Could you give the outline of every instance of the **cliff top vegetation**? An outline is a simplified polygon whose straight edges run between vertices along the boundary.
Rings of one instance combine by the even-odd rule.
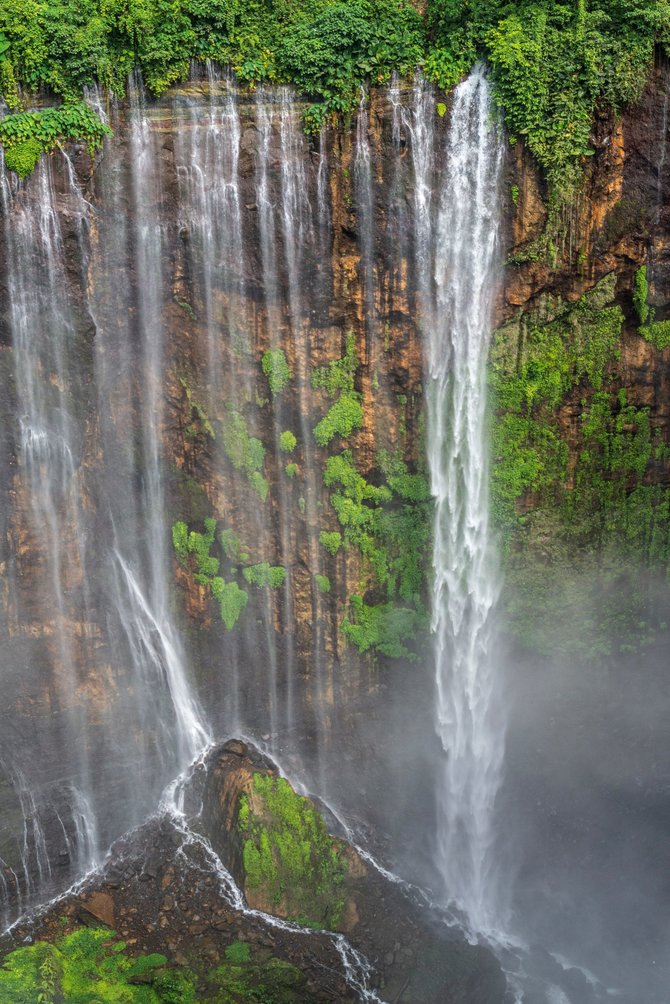
[[[429,0],[423,13],[407,0],[5,0],[0,9],[0,88],[11,111],[20,116],[32,93],[44,87],[71,106],[81,101],[84,86],[98,83],[122,95],[129,73],[139,67],[148,90],[156,96],[188,76],[191,60],[210,59],[231,66],[242,82],[289,82],[313,101],[305,116],[310,131],[356,106],[361,85],[387,82],[393,70],[406,75],[421,67],[425,75],[447,90],[480,58],[489,61],[498,99],[512,136],[524,138],[558,196],[568,195],[579,177],[581,160],[590,154],[593,116],[598,108],[616,111],[641,95],[656,44],[667,46],[670,39],[670,0]],[[7,149],[31,140],[35,153],[35,123],[9,126],[10,115],[0,125],[0,141]],[[79,137],[96,143],[100,137],[82,124]],[[76,138],[65,120],[62,138]]]

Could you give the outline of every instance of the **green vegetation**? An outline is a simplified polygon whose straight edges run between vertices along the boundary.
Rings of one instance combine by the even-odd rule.
[[[291,431],[287,430],[280,434],[280,451],[291,454],[297,446],[297,439]]]
[[[287,463],[284,469],[286,474],[289,478],[293,478],[297,475],[299,471],[299,466],[295,463]]]
[[[388,82],[393,71],[409,75],[421,64],[427,76],[446,89],[457,83],[478,59],[485,59],[492,68],[496,97],[513,137],[522,136],[548,176],[554,197],[568,198],[578,183],[584,158],[593,153],[589,138],[596,108],[616,111],[640,96],[657,42],[667,49],[670,36],[670,8],[664,0],[428,0],[424,15],[408,0],[278,0],[269,4],[256,0],[132,0],[5,0],[0,11],[0,85],[11,112],[20,109],[16,81],[31,93],[44,86],[66,103],[54,112],[70,117],[86,85],[97,81],[121,96],[130,72],[138,66],[149,90],[154,96],[187,77],[191,59],[210,59],[233,67],[240,80],[253,84],[262,81],[291,83],[313,101],[304,115],[307,129],[316,133],[323,123],[350,112],[359,100],[361,85]],[[58,132],[57,139],[79,138],[96,146],[102,126],[90,112],[91,122],[72,121]],[[35,156],[27,145],[16,159],[24,170]],[[444,101],[436,104],[437,115],[446,113]],[[10,114],[1,125],[4,130],[15,116]]]
[[[330,593],[331,589],[331,584],[330,580],[327,576],[316,574],[315,577],[315,581],[318,589],[322,594],[326,594]]]
[[[647,270],[646,266],[642,266],[637,271],[634,278],[633,303],[638,319],[641,325],[645,325],[649,318],[650,309],[648,303],[649,288],[647,276]]]
[[[292,374],[283,349],[272,349],[265,352],[262,358],[262,368],[263,372],[267,378],[269,387],[273,397],[279,395],[286,387],[292,378]]]
[[[253,960],[249,946],[241,942],[235,942],[226,951],[226,961],[209,974],[209,992],[200,999],[215,1004],[279,1004],[315,1004],[315,999],[305,989],[306,978],[297,968],[282,960],[268,956],[268,952],[255,948]],[[249,960],[228,957],[230,952],[236,946],[243,946],[249,953]]]
[[[373,605],[366,604],[361,596],[353,595],[350,599],[349,616],[344,619],[342,627],[344,635],[363,653],[371,650],[392,658],[403,658],[413,662],[416,658],[416,653],[407,644],[415,641],[426,628],[425,617],[422,612],[412,608],[400,607],[392,603],[384,603]]]
[[[243,841],[243,862],[245,874],[245,886],[248,891],[257,890],[265,903],[278,909],[286,916],[310,920],[312,925],[337,928],[344,904],[342,889],[347,869],[345,857],[327,832],[322,818],[308,799],[296,794],[285,779],[263,774],[254,774],[252,794],[240,796],[238,828]]]
[[[307,1004],[314,1000],[305,990],[305,976],[294,966],[276,958],[266,949],[256,948],[252,956],[251,945],[237,940],[225,949],[225,961],[214,969],[204,969],[200,960],[194,960],[194,969],[169,964],[165,956],[157,953],[133,958],[115,932],[107,929],[82,927],[56,940],[53,945],[42,941],[16,950],[7,955],[0,969],[0,999],[3,1004],[196,1004],[200,1001],[221,1004]]]
[[[228,630],[233,630],[248,602],[248,593],[239,587],[236,582],[227,582],[218,576],[211,580],[211,589],[212,595],[219,605],[221,619]]]
[[[567,395],[579,387],[601,389],[606,366],[615,358],[624,317],[619,307],[611,305],[617,278],[612,274],[604,279],[575,305],[564,303],[545,305],[551,319],[544,319],[541,314],[523,320],[523,331],[516,332],[524,347],[520,355],[510,356],[513,334],[510,328],[502,330],[493,349],[490,377],[493,406],[501,413],[493,425],[492,509],[497,523],[502,529],[516,526],[516,501],[526,493],[553,498],[556,486],[567,478],[568,448],[555,425],[555,410]]]
[[[425,476],[421,473],[410,473],[400,453],[379,452],[373,482],[368,482],[356,468],[351,450],[345,450],[326,461],[323,478],[325,486],[331,489],[330,501],[342,531],[321,531],[320,543],[334,557],[343,546],[358,549],[363,559],[362,594],[350,597],[348,612],[342,623],[343,634],[362,652],[380,653],[393,658],[414,659],[416,655],[412,647],[426,626],[422,600],[430,527],[431,500]],[[361,396],[355,389],[355,378],[358,365],[354,334],[347,335],[343,356],[314,371],[312,385],[336,401],[313,431],[318,444],[325,447],[336,435],[346,438],[364,423]],[[401,408],[408,402],[400,395],[397,402]],[[404,419],[399,425],[399,435],[404,436]]]
[[[355,375],[358,365],[354,333],[347,335],[344,357],[333,361],[327,366],[316,369],[312,377],[312,384],[315,389],[323,389],[328,397],[337,399],[314,429],[315,440],[321,446],[327,446],[336,435],[347,439],[354,430],[363,427],[363,412],[360,393],[355,390]]]
[[[190,59],[212,59],[232,66],[243,81],[288,81],[315,100],[306,117],[308,125],[316,130],[325,119],[354,108],[362,82],[388,80],[392,71],[411,72],[421,60],[423,48],[423,21],[412,5],[404,0],[298,0],[268,4],[253,0],[238,0],[234,5],[218,0],[137,0],[129,5],[125,0],[61,0],[7,0],[0,11],[0,29],[8,43],[6,54],[19,80],[32,90],[44,85],[67,100],[80,95],[84,85],[97,81],[121,95],[129,72],[138,65],[149,90],[157,96],[173,83],[187,78]]]
[[[195,581],[209,590],[219,606],[221,619],[228,630],[232,630],[248,602],[248,595],[235,581],[227,582],[219,575],[220,559],[210,554],[211,549],[215,542],[216,519],[209,517],[204,520],[205,532],[189,531],[187,524],[180,520],[173,525],[172,532],[173,545],[177,558],[182,566],[188,567],[191,556],[195,556],[195,569],[193,576]],[[223,530],[220,536],[221,544],[224,553],[229,559],[238,540],[230,530]]]
[[[172,537],[175,554],[180,564],[192,571],[194,581],[207,588],[218,605],[221,619],[228,630],[232,630],[247,606],[249,597],[247,592],[236,580],[240,575],[247,584],[263,588],[279,589],[284,583],[287,571],[281,566],[272,566],[267,561],[248,565],[249,556],[239,538],[229,526],[219,532],[220,557],[210,554],[216,543],[216,519],[209,517],[204,520],[204,533],[190,530],[185,522],[177,521],[172,528]],[[228,579],[219,574],[221,561],[226,562]]]
[[[503,329],[493,350],[490,377],[497,416],[493,421],[492,505],[495,522],[502,533],[507,567],[504,599],[512,628],[523,643],[534,650],[576,658],[597,658],[647,645],[662,626],[663,615],[655,596],[654,576],[666,576],[670,561],[670,491],[647,481],[654,464],[667,460],[668,448],[652,431],[648,409],[630,405],[626,391],[616,389],[616,364],[624,314],[613,304],[615,276],[608,276],[576,304],[546,303],[541,311]],[[580,411],[579,425],[559,425],[557,416],[573,409]],[[647,303],[644,272],[635,286],[641,292],[637,311]]]
[[[223,421],[222,428],[222,436],[225,453],[236,470],[244,471],[248,481],[264,503],[269,491],[269,483],[262,473],[265,461],[265,448],[259,439],[249,435],[244,416],[237,410],[230,408]]]
[[[119,940],[115,932],[102,928],[81,928],[59,939],[53,944],[38,942],[10,953],[0,969],[0,998],[4,1004],[114,1004],[173,1004],[176,999],[170,991],[177,975],[167,967],[167,959],[161,954],[147,955],[134,959],[128,956],[125,943]],[[184,969],[178,974],[182,989],[180,1004],[196,1004],[195,990],[190,973]]]
[[[662,350],[670,347],[670,320],[664,321],[652,321],[647,325],[640,328],[640,334],[657,349]]]
[[[649,289],[646,266],[642,266],[635,274],[633,290],[633,303],[640,325],[639,333],[647,341],[660,351],[670,347],[670,320],[656,321],[654,316],[656,312],[648,305]]]
[[[23,178],[30,174],[36,166],[42,154],[69,140],[85,142],[92,153],[101,146],[105,136],[112,132],[104,125],[97,114],[81,100],[55,108],[47,108],[40,111],[19,112],[7,116],[0,121],[0,142],[5,152],[5,166]],[[9,71],[5,70],[0,80],[8,79]]]
[[[239,941],[235,941],[225,949],[225,958],[229,961],[235,963],[245,963],[251,961],[251,947],[248,942]]]
[[[337,554],[342,544],[342,535],[336,531],[331,532],[325,531],[321,531],[319,537],[321,545],[333,556]]]
[[[344,543],[345,548],[357,548],[364,560],[364,575],[368,591],[377,600],[371,605],[360,595],[351,596],[349,612],[342,625],[345,636],[363,652],[371,650],[395,658],[416,658],[407,644],[416,640],[425,626],[422,597],[430,534],[431,502],[428,486],[424,474],[411,474],[401,457],[380,451],[377,458],[378,470],[386,482],[378,486],[368,482],[356,469],[351,451],[347,450],[327,460],[324,472],[324,484],[331,489],[330,500],[344,534],[332,539],[332,554]],[[320,541],[326,546],[331,543],[330,534],[322,532]]]
[[[284,584],[286,573],[285,567],[279,566],[271,566],[266,562],[243,568],[243,575],[246,581],[261,588],[267,588],[278,589]]]
[[[667,46],[670,35],[670,8],[664,0],[592,0],[467,0],[428,0],[427,17],[432,44],[425,63],[426,73],[444,87],[450,87],[481,57],[492,66],[497,103],[504,109],[506,124],[513,135],[522,136],[547,175],[555,199],[569,198],[580,178],[582,159],[594,153],[590,141],[592,122],[596,107],[617,110],[640,97],[651,64],[656,40]]]
[[[210,556],[210,551],[214,541],[216,526],[216,520],[209,517],[204,520],[205,532],[189,531],[186,523],[179,521],[173,525],[172,532],[173,546],[176,554],[181,563],[185,564],[190,555],[194,555],[196,559],[196,570],[194,577],[199,584],[208,585],[211,579],[219,573],[219,560],[215,557]]]

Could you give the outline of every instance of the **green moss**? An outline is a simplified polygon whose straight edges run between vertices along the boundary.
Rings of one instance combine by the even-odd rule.
[[[285,353],[282,349],[272,349],[265,352],[262,358],[262,368],[263,372],[267,378],[269,387],[273,397],[279,395],[286,387],[292,378],[292,373],[288,364]]]
[[[290,917],[305,916],[314,924],[334,928],[338,925],[343,906],[342,887],[347,869],[343,854],[329,835],[321,817],[309,800],[296,794],[286,780],[268,775],[254,774],[252,800],[243,794],[240,799],[238,825],[243,842],[243,860],[246,887],[251,890],[259,889],[268,900]]]
[[[664,321],[652,321],[647,325],[640,328],[640,333],[644,339],[653,345],[659,350],[663,350],[670,347],[670,320]]]
[[[260,440],[249,435],[244,417],[241,413],[231,407],[224,419],[222,427],[222,438],[225,452],[235,469],[244,472],[249,482],[262,501],[266,500],[269,489],[268,483],[262,472],[265,460],[265,448]]]
[[[306,978],[298,969],[285,961],[273,957],[259,962],[228,960],[210,972],[208,978],[208,988],[203,999],[212,1004],[245,1004],[250,1001],[256,1004],[316,1004],[316,1000],[305,990]]]
[[[648,482],[653,463],[665,462],[667,447],[659,436],[653,437],[648,409],[631,406],[625,389],[616,390],[618,349],[623,317],[612,301],[615,280],[611,276],[574,305],[558,303],[545,305],[546,321],[537,315],[503,331],[492,353],[491,384],[498,412],[493,421],[493,514],[505,542],[506,586],[503,596],[507,624],[520,641],[533,650],[572,658],[593,659],[643,647],[662,629],[660,616],[648,613],[658,606],[648,587],[656,575],[666,576],[670,560],[670,491]],[[569,442],[557,420],[559,408],[563,415],[579,411],[580,422],[569,427]],[[641,302],[647,302],[643,282],[638,280]],[[550,626],[561,625],[562,637]]]
[[[358,367],[358,360],[356,350],[356,341],[354,333],[350,332],[346,338],[344,355],[340,358],[332,361],[326,366],[316,368],[312,376],[312,386],[316,389],[323,389],[330,398],[334,397],[341,393],[349,393],[353,391],[356,371]]]
[[[342,535],[336,531],[331,532],[325,531],[321,531],[319,537],[321,545],[333,556],[337,554],[342,545]]]
[[[227,961],[235,963],[248,963],[251,959],[251,947],[248,942],[240,941],[235,941],[226,947],[224,955]]]
[[[293,452],[297,444],[297,440],[294,434],[289,429],[281,433],[279,443],[281,451],[289,454]]]
[[[492,402],[499,415],[493,423],[492,509],[495,521],[505,532],[513,531],[517,521],[516,504],[521,495],[532,492],[542,497],[550,496],[567,475],[568,446],[561,438],[555,423],[556,410],[567,395],[579,387],[598,389],[602,387],[606,369],[616,360],[624,317],[619,307],[610,305],[614,295],[617,276],[609,275],[575,305],[560,302],[550,307],[550,320],[543,320],[541,313],[522,320],[522,329],[512,325],[500,333],[492,353],[490,380]]]
[[[213,427],[205,411],[195,400],[191,389],[186,380],[182,376],[179,381],[183,389],[186,401],[189,418],[188,424],[184,427],[184,434],[190,438],[195,438],[199,436],[207,437],[213,440],[216,438]],[[184,305],[182,301],[178,301],[183,308]]]
[[[644,326],[648,322],[650,310],[648,302],[649,289],[646,266],[642,266],[637,271],[634,278],[633,303],[640,324]]]
[[[266,562],[243,568],[243,575],[246,581],[261,588],[267,588],[278,589],[284,584],[286,573],[285,567],[279,566],[271,566],[269,563]]]
[[[346,340],[345,352],[342,358],[330,362],[327,366],[316,369],[312,377],[312,384],[315,389],[323,389],[328,397],[337,399],[314,429],[315,440],[321,446],[327,446],[336,435],[347,439],[354,430],[363,427],[363,412],[360,394],[354,388],[355,375],[358,363],[355,347],[355,336],[349,333]]]
[[[175,295],[173,298],[175,302],[181,309],[191,320],[196,321],[197,319],[197,315],[191,304]]]
[[[219,534],[219,541],[222,549],[226,557],[233,563],[239,563],[241,559],[241,555],[243,551],[243,546],[241,540],[231,528],[224,528]]]
[[[219,605],[221,618],[228,631],[233,629],[247,605],[248,601],[248,593],[239,587],[236,582],[225,582],[222,578],[216,577],[211,582],[212,595]]]
[[[4,159],[6,169],[13,171],[22,179],[31,174],[37,165],[43,153],[43,149],[39,141],[33,138],[29,138],[8,148],[5,152]]]
[[[12,113],[21,110],[21,103],[13,68],[11,61],[6,58],[0,59],[0,92],[8,108]],[[4,50],[0,49],[0,54]]]
[[[323,447],[329,444],[336,435],[344,439],[349,437],[353,431],[362,427],[363,423],[363,410],[359,394],[355,392],[341,394],[337,401],[333,404],[324,417],[314,429],[314,436],[317,444]]]

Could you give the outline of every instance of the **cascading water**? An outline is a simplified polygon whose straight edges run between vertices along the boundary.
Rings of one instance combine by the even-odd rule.
[[[425,333],[427,358],[427,441],[431,488],[435,501],[433,560],[432,625],[435,637],[436,729],[444,752],[443,773],[438,783],[438,865],[443,878],[445,898],[464,912],[474,932],[494,932],[503,922],[504,909],[494,858],[494,807],[501,778],[505,725],[491,643],[493,630],[492,613],[500,589],[489,529],[486,418],[486,366],[496,274],[499,218],[498,189],[503,153],[502,141],[491,121],[492,113],[488,81],[483,69],[477,69],[455,91],[446,151],[446,178],[436,223],[434,252],[436,296],[433,318]],[[421,254],[426,241],[423,231],[417,245]],[[426,215],[417,208],[417,222]],[[425,187],[417,184],[417,199]]]
[[[208,732],[187,680],[184,654],[170,614],[162,432],[164,363],[161,320],[161,224],[150,216],[150,138],[138,88],[133,89],[131,189],[137,199],[136,229],[127,228],[120,208],[127,164],[113,157],[105,180],[114,218],[96,212],[84,199],[70,162],[63,154],[43,161],[29,181],[16,186],[4,172],[0,175],[5,235],[9,327],[15,371],[17,476],[8,516],[9,534],[27,537],[27,557],[13,565],[14,620],[3,623],[5,650],[3,681],[18,698],[18,707],[46,706],[42,727],[36,737],[10,705],[0,736],[1,788],[9,787],[3,819],[2,908],[3,923],[91,867],[114,836],[143,819],[165,784],[208,740]],[[129,311],[118,310],[129,298],[127,261],[132,254],[143,295]],[[102,462],[100,482],[91,473],[90,452],[94,435]],[[98,268],[102,254],[106,263],[99,282],[88,288],[86,269]],[[24,671],[24,660],[43,668],[41,680]],[[97,407],[98,428],[85,424],[90,406]],[[35,591],[21,586],[22,581],[39,583]],[[111,692],[106,702],[99,701],[104,686]],[[144,769],[136,777],[133,768],[139,759]]]
[[[162,298],[163,226],[151,208],[154,194],[149,188],[155,154],[144,104],[141,81],[130,82],[132,189],[135,206],[135,230],[132,236],[140,294],[137,305],[141,370],[143,379],[141,421],[139,428],[141,492],[130,530],[125,516],[112,512],[114,591],[119,621],[125,631],[138,683],[146,695],[155,687],[164,695],[168,720],[161,715],[154,718],[151,732],[162,731],[161,754],[166,770],[173,773],[209,741],[208,733],[187,682],[180,639],[173,630],[169,613],[167,536],[169,531],[165,514],[164,463],[161,434],[164,417],[164,350],[161,317]]]
[[[40,616],[39,609],[50,611],[45,653],[55,669],[50,697],[53,724],[40,739],[48,745],[50,730],[55,741],[82,741],[76,776],[65,786],[55,769],[33,763],[23,766],[24,741],[14,721],[1,731],[0,756],[17,796],[23,821],[23,837],[20,845],[21,879],[16,884],[18,902],[29,901],[40,885],[51,886],[54,858],[76,871],[89,867],[99,851],[95,818],[81,807],[89,807],[90,769],[86,716],[76,695],[80,680],[76,663],[88,646],[85,627],[78,637],[71,627],[77,622],[88,623],[89,596],[86,574],[86,538],[82,531],[80,499],[82,482],[78,467],[83,445],[76,429],[76,352],[81,343],[76,312],[67,292],[66,260],[52,164],[43,161],[29,187],[13,187],[4,171],[0,169],[0,184],[8,257],[9,322],[15,371],[15,412],[18,421],[17,452],[23,483],[16,500],[25,517],[40,569],[38,596],[29,596],[20,588],[21,566],[14,581],[17,623],[26,625]],[[79,242],[80,261],[86,260],[82,242],[85,206],[68,161],[64,159],[66,186],[64,195]],[[63,835],[58,847],[49,846],[45,834],[47,818],[55,819]]]

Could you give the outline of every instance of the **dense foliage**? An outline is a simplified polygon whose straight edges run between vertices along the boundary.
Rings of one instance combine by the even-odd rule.
[[[92,151],[100,147],[104,138],[111,131],[101,121],[97,114],[82,101],[77,101],[58,108],[48,108],[41,111],[16,112],[0,121],[0,143],[4,147],[6,167],[24,177],[32,172],[43,152],[48,152],[67,140],[84,140]]]
[[[129,73],[138,67],[149,90],[157,96],[172,84],[187,77],[191,59],[212,59],[232,66],[243,82],[287,81],[314,101],[306,113],[307,127],[316,131],[325,120],[355,108],[361,85],[387,81],[392,71],[411,73],[418,66],[442,87],[451,87],[480,58],[492,66],[497,98],[513,136],[523,136],[548,176],[556,196],[569,194],[579,176],[581,160],[591,153],[592,118],[597,106],[617,110],[640,95],[657,41],[665,45],[670,37],[670,3],[660,0],[429,0],[424,16],[407,0],[138,0],[5,0],[0,10],[0,85],[11,110],[20,108],[15,81],[30,91],[45,86],[68,103],[80,100],[84,86],[98,82],[122,94]],[[35,154],[35,143],[22,152],[26,166]],[[95,139],[82,123],[76,137]]]
[[[54,945],[41,941],[8,954],[0,971],[0,999],[6,1004],[51,1004],[57,1001],[69,1004],[171,1004],[178,999],[185,1004],[195,1002],[194,988],[187,972],[177,973],[167,969],[167,959],[159,954],[130,958],[126,951],[126,944],[118,939],[114,932],[101,928],[82,928],[58,939]],[[181,996],[174,995],[177,988]]]
[[[65,934],[52,944],[40,941],[9,953],[0,967],[0,999],[3,1004],[194,1004],[203,1000],[218,1004],[307,1004],[314,999],[305,990],[306,977],[294,966],[272,956],[271,952],[242,941],[234,941],[226,947],[223,962],[213,969],[201,959],[193,959],[194,969],[169,963],[165,956],[157,953],[132,957],[125,943],[110,929],[82,927]]]
[[[320,544],[334,558],[342,548],[358,550],[363,560],[363,573],[359,592],[349,597],[347,614],[342,622],[343,634],[359,651],[411,660],[416,658],[415,643],[426,627],[423,599],[432,507],[426,478],[423,473],[411,473],[399,452],[389,455],[385,450],[377,453],[373,484],[358,471],[352,449],[344,449],[326,459],[323,476],[341,531],[320,531]],[[358,360],[354,334],[348,334],[343,356],[314,371],[311,384],[335,402],[314,429],[315,440],[325,448],[337,437],[348,439],[363,423],[362,395],[355,389]]]
[[[492,66],[498,103],[502,108],[511,134],[522,136],[547,174],[555,196],[569,195],[579,176],[580,160],[593,152],[590,139],[594,112],[598,106],[616,111],[640,96],[657,40],[667,45],[670,35],[670,4],[663,0],[436,0],[429,0],[427,17],[434,46],[428,54],[427,71],[445,87],[456,82],[477,58],[485,58]]]

